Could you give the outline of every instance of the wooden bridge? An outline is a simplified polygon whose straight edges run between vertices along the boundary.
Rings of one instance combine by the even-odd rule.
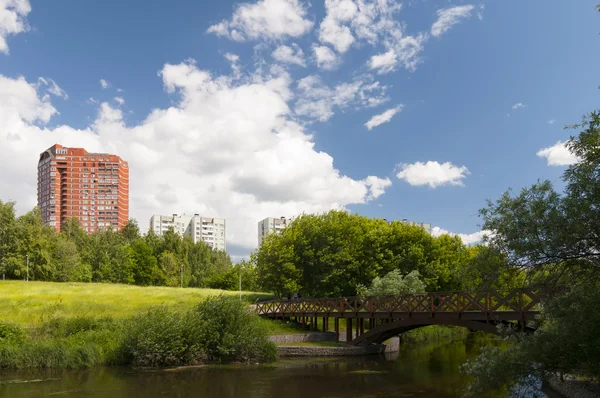
[[[463,291],[410,294],[401,296],[354,297],[342,298],[283,300],[256,303],[256,311],[261,317],[286,320],[294,319],[301,324],[314,326],[318,324],[318,318],[322,318],[322,331],[329,331],[329,320],[333,318],[334,330],[339,339],[340,319],[344,319],[346,324],[346,341],[354,345],[364,345],[372,343],[381,343],[394,336],[413,329],[429,325],[452,325],[489,333],[497,333],[497,325],[501,323],[517,323],[522,331],[532,330],[525,325],[538,314],[543,300],[551,299],[563,289],[516,289],[504,292],[498,291],[467,292]]]

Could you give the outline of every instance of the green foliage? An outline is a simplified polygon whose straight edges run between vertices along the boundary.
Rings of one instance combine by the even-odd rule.
[[[262,320],[237,298],[220,296],[211,298],[187,311],[177,311],[163,306],[152,308],[133,317],[122,320],[94,317],[53,318],[33,329],[29,337],[21,327],[0,322],[0,368],[82,368],[103,365],[131,365],[139,367],[155,367],[189,365],[211,362],[259,362],[273,361],[276,357],[276,347],[269,342]]]
[[[564,284],[572,288],[568,295],[547,302],[537,323],[538,329],[534,335],[523,337],[507,336],[509,347],[505,349],[488,349],[478,358],[465,366],[465,370],[474,380],[468,394],[478,395],[490,388],[507,391],[517,385],[527,384],[529,380],[555,373],[568,373],[599,380],[600,374],[600,313],[594,310],[600,299],[600,235],[600,150],[598,144],[600,140],[600,112],[592,112],[579,124],[572,127],[582,129],[578,137],[572,137],[567,145],[579,160],[562,174],[565,185],[564,193],[558,194],[547,180],[522,190],[516,198],[508,192],[481,212],[484,218],[484,228],[492,232],[489,251],[506,259],[507,264],[526,271],[528,280],[534,283]]]
[[[0,345],[7,345],[22,344],[26,339],[26,335],[25,330],[21,327],[17,325],[8,322],[0,321]]]
[[[192,365],[200,363],[204,357],[196,342],[188,341],[186,334],[186,320],[184,314],[171,311],[165,308],[156,308],[139,315],[128,321],[122,348],[125,361],[137,367],[151,367],[185,365]]]
[[[186,321],[190,334],[190,340],[198,343],[209,361],[227,362],[270,361],[276,359],[276,348],[267,340],[267,332],[263,327],[257,315],[253,313],[243,302],[233,297],[220,296],[209,298],[202,302],[194,309],[189,312]]]
[[[192,365],[207,361],[214,362],[226,362],[271,361],[275,359],[276,353],[274,346],[268,341],[266,332],[259,318],[248,310],[244,303],[233,297],[220,296],[209,298],[202,302],[195,308],[184,314],[170,311],[163,308],[155,309],[132,319],[128,323],[123,349],[126,360],[136,366],[159,366]]]
[[[557,193],[549,181],[540,182],[522,190],[516,198],[509,190],[495,202],[489,202],[487,207],[481,211],[484,221],[484,228],[494,232],[489,244],[506,255],[510,264],[544,275],[548,283],[564,282],[568,280],[597,279],[600,269],[600,236],[596,233],[600,228],[600,154],[597,143],[600,139],[600,112],[593,112],[583,118],[583,122],[573,127],[582,129],[578,137],[572,137],[568,144],[571,151],[579,158],[578,162],[568,167],[562,176],[565,183],[564,195]]]
[[[233,268],[230,257],[224,251],[216,251],[203,242],[194,243],[190,237],[182,238],[171,229],[161,236],[150,233],[143,237],[135,220],[129,220],[121,231],[101,231],[88,235],[80,226],[78,218],[67,219],[61,226],[61,232],[57,234],[54,229],[44,225],[37,208],[19,217],[15,215],[14,202],[0,202],[0,271],[7,279],[26,279],[26,259],[29,258],[29,279],[44,281],[121,283],[126,284],[176,286],[192,287],[229,286],[233,287],[231,283],[224,283],[223,279],[228,278]]]
[[[372,282],[370,288],[359,284],[357,287],[357,294],[360,296],[396,295],[401,295],[425,292],[426,285],[419,279],[419,272],[415,270],[404,276],[401,274],[400,270],[396,269],[381,277],[375,277]]]
[[[467,329],[460,327],[436,325],[429,326],[418,328],[404,333],[400,336],[401,340],[401,344],[419,344],[435,342],[465,339],[469,333]]]
[[[405,274],[417,270],[429,291],[457,289],[463,287],[458,270],[469,260],[469,253],[460,238],[447,235],[433,237],[422,228],[398,222],[388,223],[384,221],[350,214],[344,211],[331,211],[320,215],[303,215],[292,222],[280,235],[272,234],[263,239],[260,247],[252,257],[252,262],[256,264],[259,282],[262,287],[280,296],[298,291],[314,297],[350,296],[355,294],[357,285],[368,285],[376,277],[381,277],[396,269]]]

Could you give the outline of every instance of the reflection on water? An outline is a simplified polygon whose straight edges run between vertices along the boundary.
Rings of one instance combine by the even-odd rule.
[[[477,353],[481,345],[491,343],[474,337],[463,341],[442,344],[405,347],[396,355],[385,357],[375,356],[363,357],[283,360],[271,365],[239,366],[212,366],[196,368],[144,371],[120,368],[102,368],[83,371],[43,372],[0,372],[0,397],[70,397],[118,398],[123,397],[141,398],[172,397],[283,397],[287,398],[318,397],[458,397],[465,380],[459,373],[459,366]]]

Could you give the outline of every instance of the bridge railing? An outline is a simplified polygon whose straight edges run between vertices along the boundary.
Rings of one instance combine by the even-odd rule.
[[[410,313],[417,312],[444,313],[481,312],[488,313],[492,312],[509,311],[519,312],[536,311],[544,299],[551,298],[565,290],[561,288],[524,288],[507,291],[490,291],[470,292],[464,291],[420,293],[396,296],[350,297],[315,299],[279,300],[257,303],[256,310],[259,315],[321,313],[365,312],[376,313]]]

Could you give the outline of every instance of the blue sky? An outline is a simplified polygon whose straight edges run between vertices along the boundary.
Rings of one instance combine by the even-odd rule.
[[[10,154],[0,161],[0,200],[17,200],[20,212],[35,206],[37,155],[55,142],[88,149],[116,152],[131,163],[131,213],[145,230],[151,214],[196,213],[227,218],[229,253],[242,257],[255,247],[257,220],[269,216],[287,216],[342,207],[367,216],[427,222],[472,241],[480,230],[477,210],[509,188],[520,189],[543,177],[556,182],[573,157],[559,144],[570,136],[562,126],[579,121],[582,114],[597,107],[600,63],[600,15],[593,10],[597,0],[558,1],[514,0],[469,2],[438,0],[337,0],[333,1],[267,0],[243,2],[151,1],[64,2],[0,0],[0,148]],[[389,121],[365,126],[371,117]]]

